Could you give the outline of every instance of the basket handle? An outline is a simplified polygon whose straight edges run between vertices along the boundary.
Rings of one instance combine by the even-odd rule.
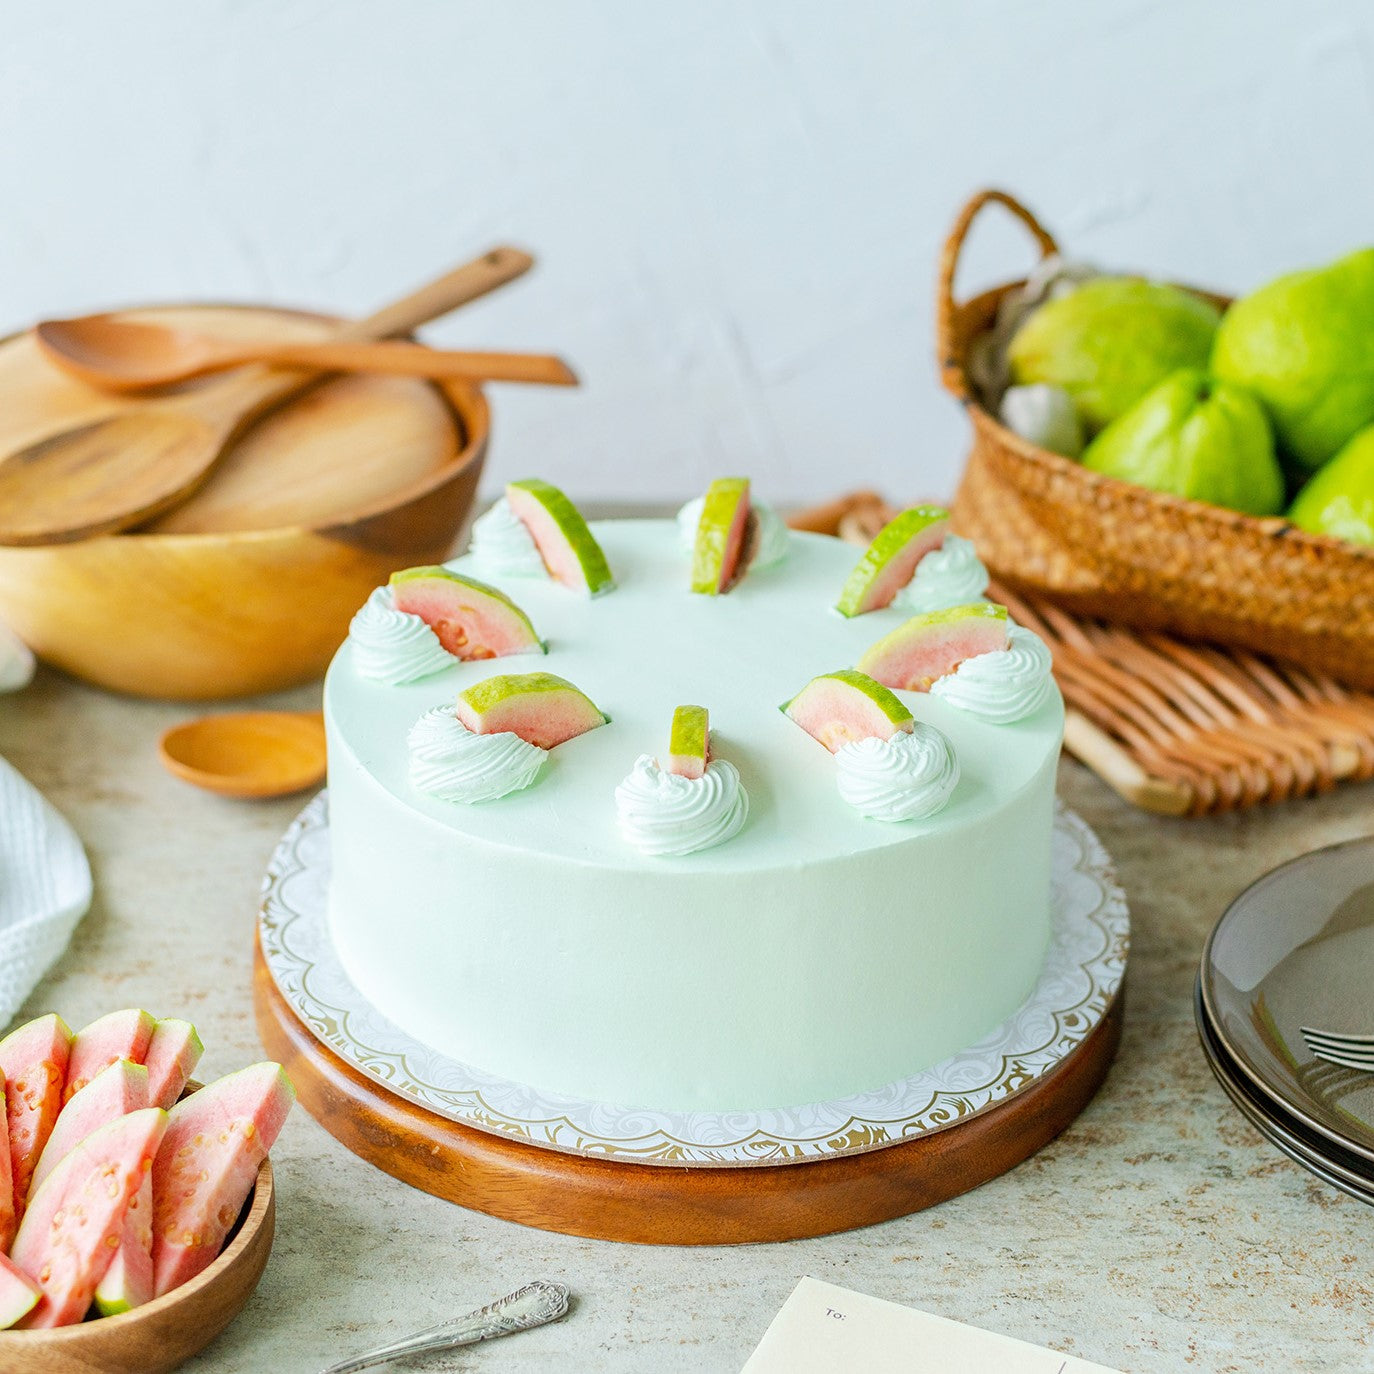
[[[985,207],[992,203],[1000,204],[1025,226],[1038,245],[1042,258],[1058,252],[1056,240],[1030,210],[1009,193],[998,189],[984,189],[974,194],[961,209],[944,244],[938,268],[936,295],[936,348],[944,386],[961,399],[969,399],[969,391],[953,347],[953,324],[957,308],[954,298],[954,280],[965,243],[974,221]]]

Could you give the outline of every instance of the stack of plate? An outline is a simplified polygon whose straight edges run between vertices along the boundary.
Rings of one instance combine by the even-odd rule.
[[[1226,911],[1207,943],[1197,983],[1196,1014],[1203,1047],[1213,1071],[1237,1107],[1269,1141],[1326,1182],[1366,1202],[1374,1203],[1374,1073],[1339,1067],[1313,1056],[1301,1033],[1302,1026],[1343,1034],[1374,1034],[1374,837],[1350,841],[1306,855],[1274,870],[1245,891]]]

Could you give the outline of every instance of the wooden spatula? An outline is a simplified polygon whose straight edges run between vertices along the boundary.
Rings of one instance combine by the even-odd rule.
[[[49,437],[0,459],[0,543],[25,545],[68,542],[131,527],[150,519],[189,497],[204,481],[218,459],[255,419],[311,386],[323,374],[313,371],[280,371],[263,368],[246,371],[188,394],[148,403],[66,433]],[[492,290],[528,271],[534,259],[514,248],[496,248],[362,320],[343,326],[330,337],[338,342],[380,339],[406,332]]]

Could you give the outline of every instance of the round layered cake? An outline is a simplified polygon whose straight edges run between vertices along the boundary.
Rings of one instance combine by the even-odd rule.
[[[909,620],[910,608],[891,607],[846,617],[834,610],[857,551],[830,537],[770,530],[771,547],[725,595],[692,592],[692,558],[672,521],[629,521],[590,526],[615,578],[614,590],[588,597],[503,553],[477,551],[446,566],[503,592],[525,615],[546,649],[466,662],[407,641],[416,678],[376,667],[413,626],[392,610],[384,636],[359,628],[333,661],[324,692],[329,754],[332,939],[350,977],[375,1008],[442,1056],[542,1090],[631,1107],[723,1111],[797,1105],[869,1090],[924,1069],[982,1038],[1015,1010],[1035,986],[1048,941],[1052,813],[1064,707],[1051,682],[1018,712],[994,709],[972,673],[957,691],[898,691],[923,747],[936,742],[938,794],[930,807],[869,805],[872,760],[833,753],[780,709],[818,676],[857,665],[871,645]],[[476,802],[429,783],[421,719],[444,722],[460,695],[498,674],[538,672],[573,683],[608,720],[524,761],[513,791]],[[692,787],[663,781],[675,709],[687,702],[709,711],[711,767]],[[679,796],[649,825],[635,798]]]

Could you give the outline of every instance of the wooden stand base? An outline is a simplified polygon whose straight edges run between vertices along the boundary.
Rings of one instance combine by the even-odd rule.
[[[452,1202],[521,1224],[591,1238],[650,1244],[695,1245],[782,1241],[832,1233],[907,1215],[959,1195],[1003,1173],[1047,1144],[1077,1117],[1105,1078],[1120,1040],[1123,1012],[1122,996],[1078,1049],[1026,1091],[956,1127],[866,1153],[793,1165],[677,1168],[574,1156],[517,1142],[454,1123],[385,1090],[324,1045],[288,1006],[257,949],[253,982],[257,1023],[262,1043],[286,1066],[306,1110],[352,1152],[406,1183]]]

